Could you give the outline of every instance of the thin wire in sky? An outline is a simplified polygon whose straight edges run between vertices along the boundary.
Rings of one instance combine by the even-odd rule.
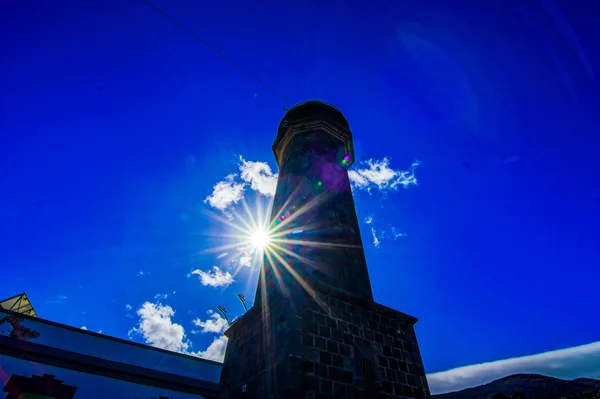
[[[244,73],[256,81],[261,85],[274,94],[282,99],[288,104],[293,104],[290,100],[279,92],[268,85],[258,77],[246,69],[241,65],[235,61],[192,31],[180,22],[176,20],[154,4],[147,0],[142,0],[163,16],[171,21],[179,27],[218,55],[235,66]]]

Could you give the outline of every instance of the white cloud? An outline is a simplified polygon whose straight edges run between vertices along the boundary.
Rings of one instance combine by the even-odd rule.
[[[139,322],[137,326],[129,331],[129,337],[131,340],[134,333],[141,334],[146,343],[155,347],[196,356],[215,361],[222,362],[224,357],[227,341],[226,336],[215,337],[212,343],[203,351],[194,352],[190,350],[192,345],[186,337],[185,330],[183,326],[172,321],[175,312],[170,306],[145,302],[137,312],[139,318]],[[220,321],[220,316],[214,317],[212,312],[208,312],[211,318],[205,322],[195,320],[194,323],[202,327],[202,332],[221,332]],[[195,333],[198,331],[191,331]]]
[[[236,174],[232,174],[227,176],[225,180],[217,183],[214,187],[212,194],[207,197],[204,201],[205,203],[209,203],[211,207],[219,209],[223,211],[243,198],[245,186],[241,183],[237,183],[234,181]]]
[[[244,198],[245,188],[249,187],[263,196],[274,196],[278,174],[273,172],[270,166],[265,162],[246,161],[242,156],[239,156],[240,164],[239,168],[241,181],[236,181],[237,174],[231,174],[226,176],[225,180],[219,182],[214,186],[212,194],[205,199],[203,203],[208,203],[211,207],[219,209],[224,212]],[[227,216],[231,218],[230,214],[226,213]]]
[[[84,330],[88,330],[89,329],[85,326],[81,326],[80,329]]]
[[[371,231],[373,238],[373,245],[378,248],[380,246],[380,242],[376,234],[376,231],[372,226]]]
[[[127,310],[131,310],[132,309],[132,305],[128,304],[126,304],[125,307]]]
[[[402,187],[407,188],[411,185],[417,185],[417,180],[414,172],[416,168],[421,164],[417,161],[413,162],[411,166],[407,171],[390,169],[388,157],[383,159],[374,161],[372,159],[362,162],[360,167],[349,171],[349,177],[352,183],[353,187],[370,192],[372,189],[376,188],[382,192],[395,191]]]
[[[138,277],[142,277],[142,276],[150,274],[149,272],[142,271],[138,271],[137,274]]]
[[[198,318],[198,319],[193,320],[194,325],[202,328],[201,333],[223,333],[228,326],[227,321],[218,313],[213,312],[212,310],[208,310],[209,318],[205,322]]]
[[[214,339],[212,343],[208,347],[205,351],[196,352],[194,355],[210,360],[219,362],[223,362],[226,348],[227,344],[227,337],[223,336],[218,337]]]
[[[367,224],[371,224],[373,221],[373,217],[371,216],[367,217],[364,220],[365,223]]]
[[[227,271],[223,272],[218,266],[213,266],[212,271],[207,271],[207,272],[197,269],[192,271],[191,274],[194,275],[194,274],[199,275],[200,280],[203,286],[208,286],[217,287],[224,286],[228,286],[234,282],[233,276]]]
[[[139,322],[137,326],[129,331],[129,335],[136,333],[141,334],[145,342],[155,347],[178,352],[186,352],[190,344],[186,337],[184,329],[182,325],[172,322],[171,318],[175,313],[170,306],[145,302],[137,312],[139,318]]]
[[[220,254],[217,256],[217,259],[220,259],[228,255],[228,254],[229,253],[225,252]]]
[[[243,157],[240,156],[241,164],[239,168],[241,173],[241,179],[250,184],[251,189],[265,196],[273,196],[275,192],[278,174],[277,173],[273,173],[269,165],[265,162],[246,161]]]
[[[461,390],[466,388],[488,383],[492,381],[509,375],[521,373],[529,373],[540,374],[563,379],[571,379],[583,377],[600,379],[600,341],[590,344],[521,357],[502,360],[466,366],[426,375],[432,395]]]
[[[217,183],[213,188],[213,192],[203,201],[214,208],[220,209],[231,219],[231,214],[224,211],[243,199],[247,187],[262,195],[270,197],[274,195],[276,189],[278,174],[273,172],[267,162],[248,161],[239,155],[240,164],[239,169],[240,173],[239,180],[236,181],[237,174],[230,174],[224,180]],[[370,192],[375,188],[383,192],[395,191],[402,187],[407,188],[412,185],[418,185],[414,170],[421,164],[417,161],[413,162],[408,170],[395,170],[391,168],[389,159],[385,157],[379,160],[368,160],[361,163],[360,167],[349,171],[349,177],[354,188]]]

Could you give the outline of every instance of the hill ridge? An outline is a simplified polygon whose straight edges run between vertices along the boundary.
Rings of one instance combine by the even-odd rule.
[[[432,395],[432,399],[488,399],[493,396],[500,398],[508,398],[517,393],[522,393],[525,399],[561,399],[596,398],[594,391],[600,396],[600,380],[588,378],[576,378],[571,380],[567,380],[533,373],[519,373],[500,378],[489,383],[454,392],[436,395]]]

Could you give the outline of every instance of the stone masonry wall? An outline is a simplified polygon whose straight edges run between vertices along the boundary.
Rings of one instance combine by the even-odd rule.
[[[303,390],[310,392],[305,398],[327,398],[430,398],[429,390],[413,326],[416,319],[394,310],[372,302],[355,304],[326,295],[323,306],[319,306],[314,300],[308,301],[308,307],[302,312],[302,342],[306,351],[303,357]]]
[[[431,398],[413,326],[416,319],[402,313],[372,302],[354,303],[330,296],[320,295],[321,305],[308,296],[301,298],[296,297],[294,301],[282,300],[271,305],[268,312],[253,308],[228,331],[229,341],[222,373],[220,399],[262,398],[293,399]]]
[[[232,325],[226,333],[228,341],[220,382],[220,389],[219,398],[223,399],[262,398],[292,398],[292,391],[296,392],[300,383],[301,363],[292,353],[297,350],[301,340],[299,318],[288,300],[280,300],[263,309],[258,307],[253,307]]]

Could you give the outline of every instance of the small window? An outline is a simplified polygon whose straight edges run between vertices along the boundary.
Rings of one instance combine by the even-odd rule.
[[[372,363],[370,359],[365,359],[363,358],[361,362],[362,364],[362,368],[364,379],[365,387],[365,391],[368,392],[373,392],[373,382],[372,367]]]

